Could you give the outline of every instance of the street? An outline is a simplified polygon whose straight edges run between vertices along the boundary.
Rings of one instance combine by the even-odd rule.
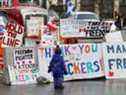
[[[0,87],[0,93],[1,93],[0,95],[126,95],[125,92],[126,94],[126,80],[106,80],[102,79],[104,80],[87,80],[73,81],[65,82],[64,84],[65,88],[62,90],[55,90],[53,89],[53,85],[52,83],[47,85],[42,86],[36,85],[26,85],[10,86],[6,86],[1,84]]]

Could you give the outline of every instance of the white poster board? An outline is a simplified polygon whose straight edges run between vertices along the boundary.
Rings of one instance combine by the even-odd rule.
[[[59,31],[58,30],[51,32],[53,31],[50,31],[48,27],[43,27],[43,32],[41,36],[42,36],[41,39],[41,45],[44,46],[51,46],[55,44],[55,42],[58,42],[58,33]]]
[[[123,38],[121,32],[122,31],[118,31],[114,32],[108,33],[105,35],[106,42],[123,42]]]
[[[26,25],[27,37],[34,37],[32,38],[37,37],[38,37],[38,38],[42,36],[40,35],[42,31],[42,27],[44,23],[44,21],[43,17],[30,17],[30,19],[26,19]]]
[[[105,75],[107,79],[120,78],[126,78],[126,43],[124,42],[120,43],[122,42],[117,43],[115,42],[111,43],[104,43],[103,46],[104,62],[105,66]]]
[[[80,20],[70,19],[61,19],[60,22],[60,36],[65,37],[78,37],[93,38],[99,38],[104,37],[105,34],[110,32],[110,30],[111,24],[107,23],[108,22],[93,21]]]
[[[9,75],[11,84],[13,85],[22,84],[31,84],[36,83],[36,78],[37,78],[39,74],[39,70],[38,63],[36,63],[35,58],[35,52],[34,48],[29,47],[27,48],[15,48],[13,51],[13,56],[14,54],[13,58],[14,60],[12,64],[8,64]]]
[[[88,44],[84,44],[68,45],[63,45],[61,46],[62,52],[63,57],[64,55],[65,63],[67,71],[67,72],[69,74],[65,75],[65,80],[83,79],[95,78],[104,76],[103,63],[103,61],[101,49],[101,45],[99,44],[90,44],[86,43]],[[52,47],[48,47],[44,48],[43,47],[39,47],[38,49],[38,53],[40,72],[41,75],[51,80],[52,80],[52,78],[51,74],[47,73],[48,69],[48,66],[53,54],[53,49]]]

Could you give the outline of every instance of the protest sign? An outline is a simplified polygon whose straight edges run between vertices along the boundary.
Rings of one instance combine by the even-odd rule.
[[[86,43],[88,44],[84,44],[68,45],[62,45],[61,47],[62,51],[62,55],[64,58],[67,71],[67,75],[65,75],[65,80],[83,79],[94,78],[105,76],[104,75],[103,64],[103,60],[102,55],[101,48],[100,44],[90,44]],[[53,47],[49,47],[43,48],[44,47],[39,47],[38,50],[38,56],[40,68],[40,74],[51,80],[52,79],[51,75],[47,73],[48,69],[48,66],[53,54]]]
[[[60,22],[60,36],[65,37],[78,37],[93,38],[97,38],[104,37],[105,34],[110,32],[110,30],[111,24],[103,22],[97,21],[89,21],[83,20],[67,19],[61,19]]]
[[[107,79],[118,78],[126,78],[126,57],[125,59],[126,53],[126,43],[124,42],[120,43],[122,42],[117,43],[113,42],[114,43],[104,43],[103,46],[104,62],[105,66],[105,75]]]
[[[36,83],[36,78],[37,78],[39,74],[39,70],[38,63],[36,63],[35,58],[35,52],[34,48],[33,48],[27,47],[29,48],[15,48],[13,51],[13,57],[12,61],[14,61],[10,64],[7,63],[9,72],[10,81],[12,85],[19,84],[29,84]]]
[[[6,30],[5,28],[6,31],[4,33],[2,43],[2,47],[20,47],[22,44],[23,37],[24,31],[24,27],[13,21],[9,21],[6,26]]]

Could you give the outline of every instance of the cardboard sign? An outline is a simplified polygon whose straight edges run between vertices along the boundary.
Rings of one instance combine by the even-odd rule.
[[[116,78],[126,78],[126,56],[125,58],[126,54],[126,43],[124,42],[120,43],[120,42],[118,43],[104,43],[103,46],[104,59],[105,69],[105,75],[107,79]]]

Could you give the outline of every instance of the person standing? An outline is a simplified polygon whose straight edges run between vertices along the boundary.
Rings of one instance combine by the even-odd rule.
[[[54,54],[50,62],[48,69],[48,73],[52,72],[53,76],[54,84],[54,88],[57,89],[63,89],[64,88],[63,83],[64,78],[63,75],[67,73],[65,67],[65,63],[62,55],[61,54],[61,50],[59,46],[60,45],[57,45],[54,51]]]

